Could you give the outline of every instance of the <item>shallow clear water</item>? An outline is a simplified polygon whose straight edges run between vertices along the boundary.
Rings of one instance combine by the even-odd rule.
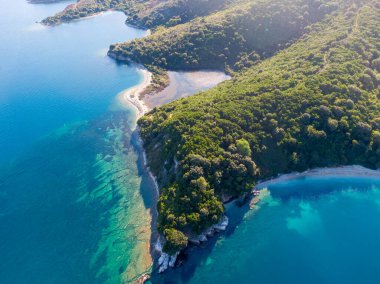
[[[151,237],[150,225],[152,221],[151,209],[154,201],[152,186],[142,168],[135,138],[131,131],[135,123],[135,110],[121,108],[116,101],[117,93],[138,83],[142,78],[135,68],[117,64],[105,55],[109,44],[143,36],[145,32],[124,26],[125,16],[121,13],[110,13],[84,20],[51,28],[34,23],[64,8],[68,3],[41,5],[28,4],[25,0],[6,1],[0,0],[0,230],[0,283],[119,283],[133,279],[138,275],[150,269],[149,241]]]
[[[108,44],[143,36],[144,32],[126,27],[122,13],[112,13],[52,28],[46,28],[34,23],[64,7],[67,3],[48,5],[31,5],[22,0],[8,1],[0,0],[0,257],[0,283],[122,283],[132,280],[145,271],[150,271],[151,257],[149,253],[150,227],[155,199],[149,179],[143,170],[136,139],[131,130],[136,122],[134,109],[121,109],[115,99],[119,92],[138,83],[141,78],[134,68],[116,64],[105,55]],[[203,247],[194,249],[183,267],[152,278],[152,282],[165,283],[380,283],[378,255],[380,250],[380,180],[368,178],[308,178],[272,184],[256,210],[231,206],[228,210],[230,225],[226,233],[214,238]]]
[[[214,239],[203,248],[193,250],[185,266],[162,276],[156,276],[155,282],[170,283],[368,283],[380,283],[378,255],[380,251],[380,179],[368,178],[332,177],[328,178],[316,177],[309,177],[271,185],[256,209],[230,207],[228,211],[231,221],[230,227],[226,233]]]
[[[168,72],[170,83],[170,85],[163,90],[157,94],[153,96],[146,96],[145,101],[151,108],[172,102],[172,101],[192,95],[198,92],[206,90],[218,84],[223,81],[230,79],[231,77],[220,71],[200,71],[180,72],[176,72],[170,71]]]

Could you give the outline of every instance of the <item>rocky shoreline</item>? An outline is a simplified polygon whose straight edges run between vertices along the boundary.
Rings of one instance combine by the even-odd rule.
[[[257,189],[261,189],[270,184],[310,175],[317,175],[324,176],[328,175],[332,176],[337,175],[351,175],[380,176],[380,171],[370,170],[360,166],[347,166],[345,167],[315,169],[301,173],[295,173],[280,175],[276,178],[260,182],[256,185],[252,192],[243,198],[245,200],[252,196],[254,197],[251,202],[250,206],[254,207],[261,199],[257,196]],[[143,67],[139,66],[140,69],[144,77],[143,82],[137,86],[126,91],[121,94],[121,98],[126,102],[133,105],[138,110],[137,119],[149,111],[149,108],[144,101],[145,100],[138,95],[151,83],[152,74]],[[178,252],[174,255],[170,255],[162,251],[164,240],[162,236],[159,236],[154,246],[154,250],[158,253],[157,265],[153,270],[161,273],[178,265],[178,259],[182,252]],[[188,235],[188,241],[190,245],[198,246],[207,241],[218,233],[225,230],[228,225],[228,219],[225,215],[219,223],[210,227],[199,235]],[[150,170],[148,164],[145,151],[143,151],[144,164],[149,175],[154,183],[159,196],[159,187],[156,178]],[[129,59],[117,54],[108,51],[108,55],[116,60],[133,64]],[[225,202],[226,204],[235,199],[228,198]],[[135,131],[139,132],[138,127]],[[149,277],[145,275],[144,275],[141,277]]]
[[[183,251],[177,251],[175,255],[170,255],[162,251],[163,245],[162,246],[163,238],[161,235],[157,241],[155,245],[155,250],[161,254],[157,262],[157,273],[161,273],[165,271],[169,268],[173,268],[179,265],[178,260],[179,257]],[[189,236],[188,242],[192,245],[198,246],[202,243],[206,242],[216,234],[226,230],[229,221],[227,216],[223,216],[222,220],[219,223],[212,226],[199,235]]]
[[[137,64],[121,54],[109,50],[107,55],[117,61],[137,66],[143,77],[142,83],[130,89],[123,91],[119,96],[119,100],[122,105],[132,105],[137,111],[137,120],[154,107],[158,107],[170,99],[171,94],[169,92],[166,96],[160,93],[161,101],[155,104],[150,103],[149,105],[143,100],[151,98],[156,94],[163,91],[161,90],[155,90],[147,96],[145,96],[144,92],[152,83],[152,79],[153,73],[148,70],[143,66]],[[153,270],[161,273],[178,265],[178,259],[182,252],[180,251],[173,255],[170,255],[162,251],[165,239],[160,234],[154,244],[152,244],[156,253],[157,251],[157,265]],[[228,217],[224,216],[220,221],[220,222],[210,227],[199,235],[189,235],[188,239],[189,245],[198,246],[226,229],[228,225]],[[145,151],[142,146],[142,153],[144,166],[154,185],[158,197],[159,195],[159,186],[156,178],[150,170],[149,167]],[[209,82],[219,83],[218,76],[215,75],[215,71],[200,71],[199,79],[205,80]],[[177,87],[177,82],[169,81],[168,87]],[[139,279],[147,280],[149,275],[144,273]],[[211,74],[211,80],[206,80],[208,72]],[[140,137],[138,125],[135,130],[138,136]],[[225,74],[225,80],[230,79],[230,77]],[[142,143],[140,138],[138,143]],[[193,71],[192,74],[197,73]]]
[[[371,170],[360,166],[344,166],[333,168],[319,168],[300,173],[299,172],[281,175],[277,177],[259,182],[252,191],[252,193],[242,198],[247,201],[253,194],[253,198],[249,204],[252,209],[260,200],[256,193],[258,189],[262,189],[271,184],[307,176],[367,176],[380,177],[380,171]],[[150,109],[140,95],[150,84],[152,79],[152,73],[142,66],[136,65],[143,76],[142,82],[136,86],[123,92],[119,95],[120,101],[123,105],[133,105],[137,110],[137,119],[147,113]],[[174,255],[170,255],[162,251],[164,240],[162,236],[159,236],[155,244],[151,244],[157,254],[155,271],[161,273],[180,264],[179,258],[183,252],[178,252]],[[219,223],[210,227],[199,235],[187,235],[188,239],[189,245],[198,246],[207,241],[218,233],[226,230],[228,223],[228,219],[225,215]],[[146,170],[154,184],[159,197],[159,187],[156,178],[150,170],[145,151],[143,150],[143,161]],[[108,51],[108,55],[118,61],[126,62],[133,65],[134,63],[123,57]],[[150,274],[144,274],[138,279],[142,281],[136,283],[143,283],[150,278]],[[230,203],[235,198],[227,198],[224,203]],[[136,131],[139,136],[139,130],[137,126]]]
[[[120,93],[118,97],[121,104],[125,106],[133,106],[137,111],[136,115],[137,119],[141,117],[150,110],[150,109],[139,95],[152,83],[152,73],[142,66],[128,61],[128,59],[116,55],[111,52],[108,52],[108,56],[118,61],[126,62],[130,64],[134,64],[139,70],[143,77],[143,79],[141,83]],[[157,260],[157,266],[155,269],[159,274],[170,268],[177,266],[177,260],[181,252],[178,252],[174,255],[167,254],[162,251],[164,240],[160,235],[154,245],[154,249],[159,256]],[[228,225],[228,217],[224,216],[220,222],[212,226],[199,235],[194,235],[188,236],[189,244],[197,246],[207,241],[208,239],[225,230]],[[154,185],[157,195],[159,195],[159,188],[157,180],[149,168],[145,151],[142,148],[142,154],[144,166]],[[150,278],[148,274],[144,274],[138,279],[145,281]],[[137,126],[135,130],[139,137],[139,129]],[[136,282],[140,284],[145,282]],[[140,137],[139,140],[141,145],[141,141]]]
[[[151,78],[150,72],[139,66],[144,78],[142,82],[138,85],[121,93],[119,98],[124,105],[126,103],[134,106],[137,110],[137,119],[150,110],[145,104],[143,100],[139,98],[138,94],[144,90],[149,85]],[[162,236],[159,236],[154,246],[155,251],[160,255],[157,261],[157,268],[158,273],[163,273],[166,269],[176,267],[177,259],[181,252],[178,252],[174,255],[165,254],[162,250],[164,240]],[[212,226],[199,235],[189,236],[189,244],[195,245],[197,246],[206,241],[218,233],[225,230],[228,225],[228,217],[224,216],[220,222]],[[157,180],[149,168],[145,151],[142,150],[143,161],[145,169],[153,182],[158,196],[159,194],[159,188]],[[138,137],[139,137],[139,128],[137,126],[136,130]],[[141,139],[139,138],[139,143],[141,144]]]

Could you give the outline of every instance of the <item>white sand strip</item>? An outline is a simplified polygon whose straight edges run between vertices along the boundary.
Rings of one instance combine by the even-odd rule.
[[[332,168],[318,168],[310,170],[301,173],[295,172],[297,173],[284,174],[272,179],[260,182],[256,186],[256,188],[263,188],[268,186],[271,184],[286,181],[303,177],[311,176],[336,177],[376,177],[380,178],[380,170],[373,170],[357,165],[351,166],[344,166]]]
[[[133,87],[126,90],[125,90],[119,94],[119,100],[122,105],[127,107],[131,105],[135,107],[137,111],[137,119],[144,115],[145,113],[149,111],[149,109],[144,102],[144,101],[139,98],[141,93],[151,84],[152,78],[152,74],[146,69],[140,66],[136,67],[138,68],[139,73],[141,73],[143,78],[141,82]]]

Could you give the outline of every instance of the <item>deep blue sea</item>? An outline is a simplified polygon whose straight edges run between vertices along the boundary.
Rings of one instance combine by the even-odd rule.
[[[135,109],[122,108],[116,100],[118,93],[138,83],[143,78],[135,68],[117,64],[105,55],[110,44],[144,36],[146,32],[126,27],[124,14],[115,12],[50,28],[34,23],[61,10],[69,3],[31,5],[24,0],[0,1],[0,246],[0,283],[120,283],[130,280],[150,269],[151,262],[149,248],[152,203],[154,198],[151,185],[141,166],[141,161],[134,136],[130,134],[135,122]]]

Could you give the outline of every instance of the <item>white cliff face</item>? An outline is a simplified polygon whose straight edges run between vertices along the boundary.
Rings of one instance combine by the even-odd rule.
[[[217,224],[212,227],[217,230],[222,231],[226,230],[226,228],[228,225],[229,221],[227,216],[224,216],[221,221]]]
[[[161,238],[159,237],[156,242],[155,246],[155,250],[160,253],[162,253],[163,246],[162,245]]]
[[[175,265],[175,263],[180,252],[178,252],[174,255],[172,255],[172,256],[162,251],[163,246],[161,240],[161,238],[159,238],[156,243],[155,246],[155,250],[161,253],[161,254],[158,260],[158,272],[161,273],[168,269],[170,267],[174,267]]]
[[[166,253],[162,253],[158,261],[159,269],[158,267],[158,272],[161,273],[168,269],[170,267],[172,267],[172,269],[175,265],[175,263],[179,254],[179,252],[175,253],[177,254],[171,256]]]
[[[200,245],[201,242],[204,242],[215,235],[215,233],[226,230],[226,228],[228,225],[229,221],[227,216],[224,216],[220,222],[219,223],[212,226],[206,230],[201,234],[195,237],[189,238],[189,242],[195,245]]]
[[[163,272],[168,268],[170,259],[171,258],[168,254],[164,253],[162,253],[158,261],[159,268],[158,272],[161,273]]]
[[[169,263],[169,267],[174,267],[176,261],[179,254],[179,252],[176,253],[176,254],[170,257]]]
[[[160,238],[156,241],[155,247],[156,251],[160,252],[161,254],[159,259],[158,260],[158,272],[161,273],[168,269],[170,267],[174,267],[178,256],[180,252],[178,252],[174,255],[170,255],[162,251],[163,246]],[[206,242],[210,237],[214,236],[215,233],[220,231],[224,231],[228,225],[229,221],[227,216],[224,216],[220,222],[219,223],[212,226],[201,234],[197,236],[194,238],[189,239],[189,242],[193,244],[198,245],[202,242]]]

